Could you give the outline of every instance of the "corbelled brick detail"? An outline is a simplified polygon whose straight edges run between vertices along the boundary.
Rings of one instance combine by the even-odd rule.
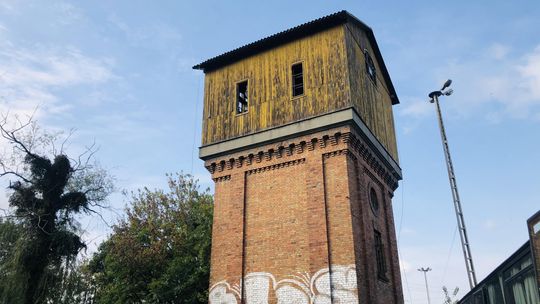
[[[331,136],[327,135],[320,135],[321,137],[306,136],[301,137],[296,140],[287,141],[285,146],[282,141],[280,145],[266,145],[255,149],[251,149],[236,153],[223,158],[206,160],[205,166],[210,173],[213,174],[232,169],[236,163],[236,168],[252,165],[254,161],[258,163],[264,160],[269,161],[279,159],[283,156],[291,156],[294,154],[302,154],[306,148],[309,151],[314,151],[318,142],[319,148],[324,149],[330,141],[330,146],[335,146],[341,143],[348,144],[347,149],[354,150],[371,168],[393,191],[398,187],[398,176],[390,171],[358,136],[351,136],[351,131],[345,127],[345,133],[337,132]]]
[[[211,300],[221,303],[276,303],[283,300],[287,303],[304,299],[311,301],[328,299],[333,303],[403,303],[391,201],[392,194],[397,186],[397,177],[389,171],[352,127],[344,126],[244,150],[219,158],[207,160],[205,164],[216,184],[211,266]],[[386,277],[382,279],[378,276],[374,242],[374,230],[381,232],[387,268]],[[376,189],[380,207],[376,211],[369,205],[370,188]]]

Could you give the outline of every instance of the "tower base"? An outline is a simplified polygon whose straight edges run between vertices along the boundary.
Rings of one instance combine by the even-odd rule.
[[[205,164],[215,182],[215,200],[209,303],[403,303],[397,248],[391,200],[401,174],[378,147],[362,129],[361,121],[357,122],[352,119],[322,131],[314,129],[284,137],[279,141],[251,145],[244,149],[238,148],[229,153],[206,157]]]

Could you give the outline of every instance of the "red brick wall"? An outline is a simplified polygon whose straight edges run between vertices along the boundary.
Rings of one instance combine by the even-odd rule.
[[[530,240],[531,250],[534,261],[535,270],[536,272],[537,284],[540,293],[540,231],[535,231],[534,226],[540,222],[540,210],[536,214],[529,218],[527,222]]]
[[[237,303],[242,299],[247,303],[277,303],[278,298],[288,303],[316,300],[331,300],[336,303],[403,303],[391,202],[391,195],[398,183],[355,132],[348,127],[341,127],[247,150],[206,161],[206,165],[216,182],[212,254],[210,302]],[[382,234],[387,268],[385,281],[378,279],[374,245],[374,228]],[[369,204],[369,190],[372,186],[377,190],[380,207],[378,212],[373,212]]]
[[[310,228],[307,220],[308,204],[305,183],[305,160],[299,160],[292,162],[287,162],[282,168],[248,171],[246,186],[246,215],[245,220],[246,224],[245,239],[245,273],[258,272],[268,272],[277,277],[284,277],[290,274],[304,271],[310,268],[308,255],[309,243],[308,233]]]

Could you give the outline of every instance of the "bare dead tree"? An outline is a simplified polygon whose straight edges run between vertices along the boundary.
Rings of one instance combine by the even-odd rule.
[[[21,225],[24,236],[18,240],[8,278],[0,278],[7,285],[1,286],[2,290],[9,290],[0,301],[12,303],[46,303],[48,290],[58,277],[50,270],[60,268],[62,264],[74,258],[85,245],[80,236],[75,215],[82,213],[96,214],[101,217],[100,209],[105,208],[106,197],[114,190],[112,177],[93,159],[98,149],[94,143],[86,148],[83,153],[73,158],[67,156],[65,148],[74,130],[70,130],[68,136],[57,146],[59,133],[48,133],[41,130],[31,115],[21,120],[17,115],[11,121],[9,115],[0,115],[0,134],[5,143],[4,150],[0,157],[0,178],[9,178],[8,188],[11,192],[9,200],[11,209],[8,216],[13,218]]]
[[[65,137],[63,132],[47,132],[42,130],[34,118],[34,113],[23,118],[17,115],[10,116],[9,114],[0,114],[0,134],[6,145],[0,153],[0,178],[14,178],[27,183],[31,183],[29,167],[25,162],[25,158],[42,156],[52,159],[62,155],[69,159],[72,169],[69,182],[66,186],[68,191],[82,191],[88,198],[90,207],[94,207],[98,210],[109,207],[104,203],[108,195],[114,191],[114,178],[96,161],[95,156],[99,149],[94,141],[89,145],[84,147],[84,151],[75,157],[68,156],[66,149],[72,136],[76,130],[71,128]],[[88,212],[95,213],[95,209],[89,208]]]

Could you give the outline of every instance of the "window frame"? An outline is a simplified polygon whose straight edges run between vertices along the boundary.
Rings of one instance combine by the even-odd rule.
[[[388,268],[386,259],[385,248],[383,240],[382,233],[378,230],[374,228],[374,243],[375,255],[377,274],[378,279],[385,282],[390,282],[387,276]]]
[[[305,96],[306,87],[305,84],[305,79],[304,74],[305,76],[304,61],[302,60],[298,61],[296,61],[290,64],[290,68],[289,70],[291,74],[290,75],[291,84],[290,82],[291,95],[291,99],[296,99]],[[296,95],[294,95],[295,84],[294,83],[294,78],[295,74],[293,74],[293,67],[296,65],[300,65],[302,69],[302,94]]]
[[[377,70],[375,64],[371,55],[367,48],[365,48],[364,51],[365,66],[366,70],[366,74],[367,74],[369,79],[375,84],[373,85],[377,85]],[[370,70],[370,68],[373,72],[373,76],[371,75]]]
[[[235,82],[234,93],[235,91],[234,98],[234,111],[236,116],[243,115],[247,114],[249,112],[250,94],[250,83],[249,78],[246,78]],[[246,84],[246,90],[247,100],[245,106],[245,110],[241,112],[238,111],[239,99],[239,85],[245,82]]]
[[[533,263],[534,259],[530,252],[529,254],[523,254],[518,257],[507,267],[503,270],[501,276],[502,278],[505,298],[506,298],[508,303],[515,303],[514,285],[518,284],[523,290],[527,287],[524,286],[525,279],[530,276],[535,277],[535,272]]]
[[[381,206],[380,202],[376,188],[372,185],[368,188],[370,188],[368,196],[370,206],[372,211],[375,216],[378,216]],[[376,206],[374,206],[373,201],[373,197],[375,198]]]

